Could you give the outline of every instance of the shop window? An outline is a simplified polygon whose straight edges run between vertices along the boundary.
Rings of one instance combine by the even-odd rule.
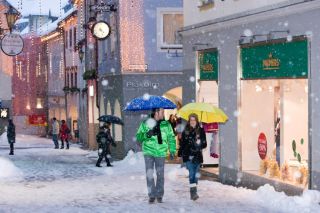
[[[43,109],[43,99],[41,98],[37,98],[37,103],[36,108],[39,109]]]
[[[182,45],[181,43],[177,38],[177,31],[183,27],[183,14],[182,9],[180,10],[176,8],[159,8],[157,17],[158,39],[157,44],[158,42],[158,47],[160,50],[175,49],[182,49]]]
[[[75,87],[74,86],[74,75],[72,71],[70,75],[71,75],[71,88]]]
[[[307,183],[308,153],[308,93],[306,89],[308,82],[306,79],[287,79],[285,80],[246,80],[241,82],[241,128],[242,156],[242,166],[243,170],[262,175],[266,177],[275,179],[305,187]]]
[[[66,86],[69,87],[70,86],[70,82],[68,81],[70,81],[69,74],[69,70],[65,70],[67,71],[66,74],[67,78],[66,82]]]
[[[110,44],[111,51],[111,53],[113,56],[116,50],[117,37],[116,36],[116,16],[115,14],[111,14],[110,16],[110,20],[111,32],[110,39],[111,45]]]
[[[72,46],[72,38],[73,36],[72,31],[72,27],[69,31],[69,41],[70,49]]]
[[[77,31],[76,27],[73,28],[74,40],[73,38],[74,43],[74,47],[78,46],[77,45]],[[75,48],[74,50],[76,50]]]
[[[277,181],[292,184],[302,188],[306,188],[308,184],[308,163],[309,159],[308,152],[309,151],[308,142],[308,43],[305,39],[296,38],[290,43],[280,40],[275,41],[262,45],[244,45],[240,50],[239,58],[241,62],[242,72],[242,79],[240,83],[240,92],[241,96],[239,124],[240,128],[240,133],[239,138],[242,148],[241,154],[242,166],[242,171],[273,179]]]
[[[65,34],[65,47],[67,50],[68,46],[68,32],[66,29]]]
[[[75,87],[79,87],[78,86],[77,82],[78,84],[78,78],[77,80],[78,76],[77,69],[75,71],[75,81],[74,79],[75,83]]]

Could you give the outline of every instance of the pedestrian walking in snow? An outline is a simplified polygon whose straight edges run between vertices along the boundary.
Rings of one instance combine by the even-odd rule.
[[[58,141],[59,131],[60,127],[58,122],[56,118],[55,117],[51,120],[53,120],[52,125],[52,139],[54,143],[55,147],[55,149],[58,149],[59,147]]]
[[[61,145],[61,149],[64,149],[64,142],[66,142],[66,149],[69,149],[69,138],[70,130],[65,121],[66,120],[62,120],[61,122],[60,133]]]
[[[182,134],[180,142],[180,147],[178,152],[178,156],[183,158],[183,162],[186,163],[186,166],[189,172],[190,194],[192,200],[197,200],[199,197],[197,193],[198,176],[199,172],[200,166],[203,162],[202,150],[207,147],[206,136],[204,129],[200,125],[197,114],[191,114],[188,121],[185,129]]]
[[[173,158],[175,154],[176,150],[176,142],[174,133],[170,123],[164,120],[164,109],[157,109],[152,111],[151,117],[147,120],[142,122],[140,126],[136,135],[137,140],[141,143],[145,161],[146,173],[147,186],[148,190],[149,202],[151,204],[155,202],[155,198],[161,204],[164,193],[164,170],[165,158],[167,155],[169,149],[171,158]],[[153,176],[154,172],[155,167],[157,179],[156,183]],[[151,125],[153,122],[155,125]]]
[[[8,123],[7,132],[7,136],[8,142],[10,146],[10,150],[9,155],[14,155],[14,145],[16,137],[15,126],[11,118],[10,120],[9,118]]]
[[[99,132],[96,137],[96,140],[98,144],[98,152],[99,156],[98,160],[96,164],[97,167],[101,167],[101,163],[104,157],[107,164],[107,167],[112,167],[112,166],[109,159],[111,156],[110,144],[111,145],[115,147],[116,147],[116,144],[111,135],[111,133],[110,129],[111,123],[106,123],[100,128]]]

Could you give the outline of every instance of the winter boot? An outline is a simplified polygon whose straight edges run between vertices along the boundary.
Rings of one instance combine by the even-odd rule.
[[[158,197],[157,200],[158,203],[163,203],[163,201],[162,197]]]
[[[69,143],[67,143],[66,148],[67,149],[69,149]]]
[[[155,198],[150,197],[148,202],[150,203],[148,204],[154,204],[155,202]]]
[[[194,201],[198,199],[199,197],[197,193],[197,188],[195,184],[192,184],[192,186],[190,186],[190,196],[191,200],[195,200]]]
[[[97,163],[96,166],[97,167],[103,167],[101,165]]]
[[[113,167],[113,165],[111,165],[110,161],[107,157],[106,159],[107,167]]]
[[[12,152],[10,152],[9,155],[14,155],[14,153]]]

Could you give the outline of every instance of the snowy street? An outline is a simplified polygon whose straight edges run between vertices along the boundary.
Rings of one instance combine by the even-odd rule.
[[[104,167],[100,168],[95,168],[96,152],[85,151],[73,144],[70,150],[54,150],[51,140],[40,138],[20,135],[17,140],[15,155],[9,157],[7,144],[4,137],[0,137],[0,212],[320,212],[320,207],[318,203],[320,199],[320,192],[308,191],[301,197],[288,197],[281,193],[274,192],[270,186],[265,186],[256,191],[231,187],[208,181],[200,181],[199,188],[200,199],[195,202],[189,199],[188,183],[186,170],[180,169],[179,165],[166,165],[166,177],[164,203],[148,204],[147,199],[143,155],[130,153],[125,160],[113,163],[115,167],[111,168]]]

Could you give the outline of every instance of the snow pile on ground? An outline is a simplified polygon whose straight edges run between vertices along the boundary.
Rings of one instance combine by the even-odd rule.
[[[251,199],[256,199],[260,204],[265,206],[276,211],[291,212],[314,212],[319,211],[320,195],[320,191],[308,190],[305,191],[302,196],[293,196],[295,197],[286,196],[284,192],[276,192],[274,188],[268,184],[266,184],[258,189],[255,196]]]
[[[2,133],[4,134],[0,135],[0,144],[8,144],[8,142],[7,138],[6,133]]]
[[[7,159],[3,158],[0,158],[0,179],[16,178],[21,176],[22,174],[22,173],[12,162]]]

